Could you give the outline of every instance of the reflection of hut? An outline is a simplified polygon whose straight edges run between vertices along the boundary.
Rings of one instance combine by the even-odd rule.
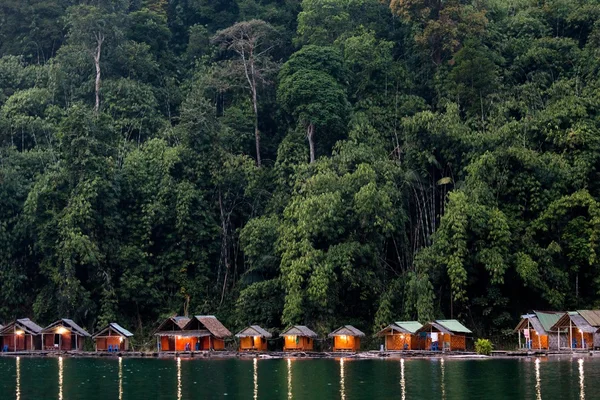
[[[358,351],[360,348],[360,338],[366,336],[363,332],[354,327],[350,325],[345,325],[330,333],[328,336],[329,337],[334,339],[333,351]]]
[[[419,337],[415,334],[417,330],[421,328],[422,324],[417,321],[400,321],[391,324],[376,334],[377,336],[385,338],[385,350],[413,350],[419,348]]]
[[[43,349],[50,350],[82,350],[85,338],[90,336],[90,334],[70,319],[61,319],[48,326],[41,331]]]
[[[600,311],[590,310],[579,311],[564,313],[556,323],[552,326],[552,330],[557,331],[557,336],[561,337],[560,344],[560,348],[585,349],[590,349],[595,347],[595,341],[598,341],[597,335],[598,327],[591,324],[600,324]]]
[[[181,316],[173,316],[163,321],[155,333],[157,337],[157,343],[158,351],[184,351],[187,337],[183,332],[183,329],[190,320],[189,318]]]
[[[28,318],[25,318],[14,321],[2,328],[0,328],[0,348],[4,351],[18,351],[37,350],[41,349],[41,339],[40,335],[42,328]]]
[[[238,333],[234,335],[240,339],[239,350],[241,351],[248,350],[252,350],[267,351],[267,339],[271,338],[272,334],[257,325],[251,325]]]
[[[565,313],[563,312],[545,312],[535,311],[531,314],[522,315],[521,320],[514,331],[519,333],[519,348],[523,347],[533,349],[559,349],[559,339],[558,332],[552,328]],[[561,338],[560,347],[567,347],[568,345],[565,338]],[[523,344],[522,337],[525,339]]]
[[[424,325],[415,332],[425,340],[421,340],[422,349],[433,350],[446,350],[450,351],[461,350],[466,350],[466,335],[473,333],[458,321],[453,319],[448,320],[437,320]]]
[[[129,351],[129,338],[133,337],[133,334],[116,323],[110,323],[93,335],[92,338],[95,342],[96,351],[105,351],[109,350],[118,351]]]
[[[299,325],[295,325],[290,327],[280,334],[284,337],[284,351],[300,350],[301,351],[309,351],[313,350],[314,346],[314,339],[318,337],[318,335],[307,327]]]

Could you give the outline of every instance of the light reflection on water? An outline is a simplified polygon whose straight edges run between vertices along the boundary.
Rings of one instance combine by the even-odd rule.
[[[123,400],[123,362],[122,357],[119,357],[119,400]]]
[[[293,398],[292,391],[292,364],[291,359],[287,359],[287,376],[288,396],[288,400],[290,400]]]
[[[253,360],[253,368],[254,388],[254,400],[257,400],[258,398],[258,360],[259,359],[255,358]]]
[[[401,378],[400,382],[401,388],[401,394],[402,400],[406,400],[406,389],[405,370],[405,362],[403,358],[400,360],[401,372]]]
[[[585,400],[585,395],[584,374],[584,361],[581,357],[578,361],[579,380],[580,390],[580,398],[581,400]]]
[[[177,399],[180,400],[182,399],[182,388],[181,369],[181,357],[178,357],[177,360]]]
[[[58,381],[59,391],[58,398],[59,400],[63,400],[63,378],[64,374],[63,365],[63,358],[59,356],[58,362],[59,368]]]
[[[441,389],[442,399],[445,400],[446,398],[445,379],[445,362],[444,358],[441,358]]]
[[[344,358],[340,358],[340,396],[341,400],[345,400],[346,398],[345,385],[345,375],[344,362]]]
[[[20,357],[16,357],[16,400],[20,400],[20,375]]]
[[[535,365],[536,385],[536,396],[537,400],[541,400],[542,399],[541,390],[541,386],[540,365],[540,360],[538,357],[535,361]]]
[[[549,400],[575,399],[588,400],[595,399],[600,388],[600,357],[577,356],[569,357],[516,359],[460,360],[449,357],[426,360],[409,358],[356,360],[343,358],[321,360],[293,359],[204,360],[200,359],[131,359],[118,357],[103,359],[65,358],[0,357],[0,389],[0,400],[77,400],[145,400],[149,399],[192,400],[215,398],[215,393],[231,398],[268,400],[357,399],[365,398],[415,400],[425,399],[468,400],[540,399]],[[544,388],[541,387],[541,370],[544,366]]]

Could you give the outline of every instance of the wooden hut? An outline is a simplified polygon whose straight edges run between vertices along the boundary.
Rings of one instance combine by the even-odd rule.
[[[48,350],[82,350],[84,344],[85,338],[90,337],[90,334],[82,328],[71,319],[61,319],[56,321],[41,331],[41,340],[43,349]]]
[[[472,334],[472,332],[458,321],[453,318],[448,320],[438,320],[425,324],[414,333],[420,335],[422,345],[421,348],[425,350],[442,350],[447,351],[466,350],[466,338],[467,334]]]
[[[190,320],[189,317],[179,316],[168,317],[165,321],[164,320],[155,332],[155,336],[157,337],[157,349],[159,352],[164,351],[184,351],[185,349],[186,341],[188,337],[183,329]]]
[[[239,350],[242,351],[250,351],[254,350],[261,351],[267,351],[267,339],[272,338],[272,334],[257,325],[251,325],[238,333],[234,335],[240,339]]]
[[[560,345],[559,350],[564,348],[577,349],[591,349],[598,347],[599,337],[598,331],[600,327],[600,311],[594,310],[582,310],[564,313],[556,323],[552,326],[552,330],[557,331],[557,336],[561,338],[559,341]]]
[[[40,334],[43,328],[27,318],[22,319],[18,319],[0,329],[0,348],[4,351],[16,352],[17,351],[22,351],[41,350],[41,339]]]
[[[597,329],[593,336],[593,348],[600,348],[600,310],[578,310],[578,313],[593,327]]]
[[[534,313],[522,315],[519,323],[514,331],[518,333],[519,337],[519,347],[534,349],[557,349],[560,347],[568,347],[568,345],[566,337],[559,338],[558,332],[552,328],[566,312],[548,312],[534,311]]]
[[[231,337],[232,333],[214,316],[209,315],[205,316],[195,316],[188,322],[184,328],[184,330],[191,333],[196,332],[199,334],[187,341],[188,345],[188,348],[199,351],[208,350],[225,350],[225,338]]]
[[[225,347],[224,339],[231,336],[231,332],[225,328],[215,316],[196,316],[190,319],[186,317],[172,317],[163,322],[155,334],[158,338],[159,346],[159,351],[192,351],[215,350],[223,350]]]
[[[415,332],[422,327],[422,324],[417,321],[400,321],[391,324],[377,333],[377,337],[384,337],[384,342],[385,350],[413,350],[418,349],[424,346],[419,346],[419,337]]]
[[[92,336],[95,343],[95,350],[98,351],[129,351],[129,339],[134,336],[133,334],[116,323],[110,323]]]
[[[299,325],[295,325],[288,328],[280,335],[284,337],[284,351],[312,351],[314,348],[314,339],[318,337],[318,335],[307,327]]]
[[[354,327],[350,325],[346,325],[336,329],[327,336],[334,339],[333,347],[333,351],[358,351],[360,348],[360,343],[361,337],[366,336],[363,332]]]

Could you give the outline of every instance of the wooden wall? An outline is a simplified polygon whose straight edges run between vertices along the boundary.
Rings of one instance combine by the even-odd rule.
[[[257,336],[255,337],[246,337],[240,338],[240,343],[239,350],[254,350],[267,351],[267,343],[266,339]]]
[[[408,345],[407,350],[416,350],[420,348],[419,343],[419,339],[418,335],[402,334],[395,334],[391,335],[385,335],[386,347],[387,350],[404,350],[404,344]]]
[[[296,341],[296,336],[284,336],[284,350],[304,350],[309,351],[313,350],[313,346],[314,344],[312,339],[307,337],[302,336],[298,336]]]
[[[333,351],[358,351],[360,348],[360,338],[352,336],[334,336],[334,344]]]

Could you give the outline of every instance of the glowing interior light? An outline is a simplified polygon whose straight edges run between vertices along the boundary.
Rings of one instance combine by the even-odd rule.
[[[19,336],[23,335],[24,333],[24,331],[18,330],[20,331],[16,331],[15,334]]]
[[[56,332],[61,335],[63,335],[67,333],[68,332],[69,332],[66,328],[62,327],[58,327],[60,328],[57,328]]]

